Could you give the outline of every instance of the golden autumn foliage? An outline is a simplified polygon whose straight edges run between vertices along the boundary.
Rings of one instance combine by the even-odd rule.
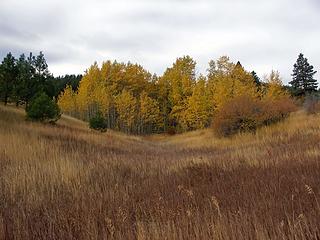
[[[231,100],[240,96],[247,96],[253,99],[261,99],[276,100],[288,95],[283,89],[279,73],[273,71],[268,78],[264,88],[258,85],[253,75],[244,69],[240,62],[236,64],[230,61],[229,57],[223,56],[216,61],[209,61],[208,76],[197,76],[196,69],[196,63],[189,55],[176,59],[172,66],[166,69],[163,75],[159,77],[150,73],[141,66],[137,64],[106,61],[102,63],[101,67],[95,62],[86,72],[82,79],[76,92],[68,86],[60,96],[58,102],[64,112],[88,121],[98,113],[102,113],[108,128],[136,134],[146,134],[169,131],[182,132],[208,127],[211,123],[215,112]]]
[[[117,96],[115,100],[116,108],[119,115],[119,129],[123,129],[124,131],[129,132],[133,130],[135,122],[137,119],[137,99],[128,91],[123,89],[122,93]]]
[[[159,105],[157,101],[148,96],[146,92],[143,92],[141,96],[140,97],[140,117],[141,125],[140,127],[142,131],[142,133],[148,133],[146,132],[156,131],[157,129],[161,129],[162,125],[161,113],[160,110]]]
[[[246,95],[254,98],[258,97],[258,88],[252,75],[252,74],[246,71],[239,62],[235,65],[236,64],[231,63],[228,57],[222,57],[216,61],[217,63],[211,61],[209,72],[209,86],[211,89],[211,95],[213,103],[215,110],[217,110],[227,102],[234,98],[239,96]]]
[[[60,107],[62,111],[62,112],[70,114],[77,109],[76,98],[75,94],[71,86],[69,85],[67,85],[63,92],[60,95],[58,100],[58,104]]]
[[[277,71],[272,70],[272,71],[269,76],[266,77],[267,86],[265,95],[263,96],[267,99],[272,100],[276,100],[280,98],[287,97],[289,97],[289,93],[284,89],[282,81],[280,75],[281,74]]]
[[[210,104],[208,92],[206,88],[206,80],[204,77],[200,77],[193,90],[193,94],[188,99],[187,103],[187,107],[184,113],[183,124],[184,129],[187,130],[192,129],[190,130],[202,129],[208,126],[210,122],[212,109],[212,104]]]

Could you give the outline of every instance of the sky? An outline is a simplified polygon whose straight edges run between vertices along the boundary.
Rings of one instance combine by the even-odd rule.
[[[143,0],[9,0],[0,0],[0,54],[1,60],[9,51],[18,56],[23,53],[44,51],[50,70],[55,76],[66,74],[81,74],[95,61],[101,64],[104,60],[113,60],[138,63],[151,72],[160,75],[179,57],[186,55],[192,56],[197,63],[197,73],[205,74],[210,60],[215,60],[223,55],[227,55],[235,62],[240,61],[248,71],[256,71],[260,77],[274,70],[279,70],[285,83],[290,82],[293,65],[300,52],[304,53],[316,70],[320,71],[320,0],[314,0]],[[320,79],[320,74],[316,74],[316,78]]]

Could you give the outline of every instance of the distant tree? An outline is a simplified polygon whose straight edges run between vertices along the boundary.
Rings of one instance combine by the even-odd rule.
[[[130,91],[123,90],[122,93],[117,96],[115,100],[117,112],[119,114],[118,121],[118,128],[128,133],[136,132],[135,125],[137,118],[137,100]]]
[[[43,92],[44,93],[38,93],[38,94],[32,101],[26,110],[28,119],[36,121],[54,123],[60,118],[61,114],[60,115],[60,110],[56,102],[51,99],[48,95]]]
[[[101,85],[102,78],[101,76],[101,72],[97,63],[96,61],[86,72],[81,81],[78,88],[78,93],[76,99],[79,109],[79,110],[83,112],[83,118],[87,120],[95,116],[100,109],[101,104],[98,99],[100,95],[97,90],[100,92],[102,86]]]
[[[260,86],[261,85],[261,81],[259,77],[255,71],[252,71],[251,73],[254,79],[257,86]]]
[[[101,112],[97,112],[95,116],[91,118],[90,117],[89,124],[90,128],[96,130],[102,131],[102,132],[106,130],[107,128],[107,126],[106,121]]]
[[[63,112],[64,113],[71,114],[76,111],[76,100],[75,93],[70,85],[67,85],[63,92],[59,95],[58,100],[58,104],[61,109]]]
[[[54,86],[52,82],[53,76],[50,74],[46,60],[43,53],[44,52],[40,52],[38,56],[33,56],[31,52],[30,55],[28,59],[34,70],[33,78],[34,86],[33,92],[37,93],[40,92],[45,92],[48,96],[52,97],[55,95],[55,91]]]
[[[24,54],[22,54],[17,61],[17,75],[16,82],[13,89],[13,94],[17,103],[17,104],[21,101],[27,104],[37,92],[37,88],[35,80],[33,76],[34,76],[34,69],[30,61],[26,58]]]
[[[67,75],[55,77],[50,80],[51,83],[54,87],[54,97],[56,97],[56,98],[63,92],[64,88],[68,86],[69,85],[71,86],[73,91],[76,91],[82,78],[82,75],[73,75],[75,74],[69,75],[67,73]]]
[[[139,115],[141,123],[140,130],[144,134],[155,132],[159,129],[161,129],[162,125],[160,110],[159,105],[157,101],[148,96],[146,92],[143,92],[140,97],[140,110]]]
[[[10,97],[12,97],[14,85],[16,80],[17,75],[17,71],[16,60],[12,54],[8,53],[6,57],[3,60],[1,65],[0,74],[0,96],[3,101],[6,106]]]
[[[314,71],[314,67],[308,63],[308,59],[304,57],[304,56],[301,52],[295,64],[294,63],[294,68],[292,76],[293,76],[293,80],[289,83],[292,87],[295,93],[295,95],[305,95],[309,93],[317,91],[317,87],[318,85],[317,80],[314,79],[314,75],[316,74],[316,71]]]
[[[165,72],[161,81],[166,84],[161,86],[165,87],[166,85],[168,92],[168,103],[168,108],[163,108],[169,111],[168,120],[168,125],[173,125],[179,128],[181,127],[181,121],[183,117],[184,112],[187,106],[187,99],[192,95],[193,91],[196,81],[196,70],[195,72],[196,62],[189,56],[185,56],[181,58],[178,58],[171,68],[168,68]]]
[[[246,71],[243,67],[239,61],[237,64],[230,62],[228,57],[220,57],[217,62],[217,66],[216,74],[213,79],[209,79],[208,86],[212,101],[214,106],[214,110],[218,110],[222,106],[231,99],[240,96],[245,95],[250,96],[254,98],[258,97],[258,88],[253,77],[251,73]]]
[[[193,91],[193,95],[188,98],[187,104],[187,108],[184,113],[184,116],[182,121],[182,125],[184,130],[191,130],[202,129],[208,126],[212,115],[212,105],[209,100],[209,96],[208,92],[206,88],[206,77],[200,76]]]
[[[280,99],[284,97],[289,97],[289,95],[288,91],[284,88],[280,75],[281,74],[277,71],[272,70],[270,74],[266,78],[266,91],[264,97],[264,98],[270,100],[276,100]]]

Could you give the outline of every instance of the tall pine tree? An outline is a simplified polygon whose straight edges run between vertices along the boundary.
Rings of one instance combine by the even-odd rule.
[[[16,60],[12,54],[8,53],[6,57],[3,60],[1,65],[0,74],[0,95],[2,101],[3,99],[5,106],[8,102],[10,97],[12,97],[13,89],[16,79],[17,73]]]
[[[314,75],[316,74],[316,71],[314,71],[314,67],[308,63],[308,59],[304,57],[304,56],[301,52],[296,62],[294,65],[293,75],[292,73],[293,80],[289,83],[292,87],[295,95],[305,95],[312,92],[316,91],[318,85],[317,80],[314,79]]]

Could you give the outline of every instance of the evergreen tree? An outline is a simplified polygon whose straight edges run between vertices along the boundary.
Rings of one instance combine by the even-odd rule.
[[[38,93],[38,95],[34,98],[30,104],[26,109],[27,114],[27,118],[31,120],[43,122],[54,123],[61,117],[60,110],[56,102],[52,100],[49,96],[44,93]]]
[[[312,92],[316,91],[318,85],[317,80],[314,79],[314,75],[316,74],[316,71],[314,71],[314,67],[308,63],[308,59],[304,57],[304,56],[301,52],[295,64],[294,63],[294,67],[293,74],[292,75],[293,79],[289,84],[293,87],[295,95],[305,95]]]
[[[14,86],[13,93],[17,103],[21,101],[27,104],[36,93],[37,91],[36,87],[37,88],[35,80],[33,76],[34,74],[34,69],[30,63],[30,61],[26,58],[24,54],[22,54],[19,58],[17,62],[17,69],[18,73],[17,74],[16,83]]]
[[[34,95],[39,92],[45,92],[48,96],[52,97],[55,95],[55,91],[54,86],[52,81],[53,77],[50,73],[48,67],[46,60],[44,56],[43,52],[40,52],[38,56],[33,56],[31,52],[28,60],[31,65],[34,69],[33,78],[32,82],[33,82],[34,89],[32,89],[35,94],[32,95]]]
[[[251,74],[254,79],[257,86],[260,86],[261,85],[261,81],[259,77],[255,71],[252,71]]]
[[[6,57],[3,60],[1,65],[0,74],[0,94],[1,100],[3,100],[6,106],[8,102],[10,97],[12,97],[14,85],[16,80],[17,74],[16,60],[12,54],[8,53]]]

